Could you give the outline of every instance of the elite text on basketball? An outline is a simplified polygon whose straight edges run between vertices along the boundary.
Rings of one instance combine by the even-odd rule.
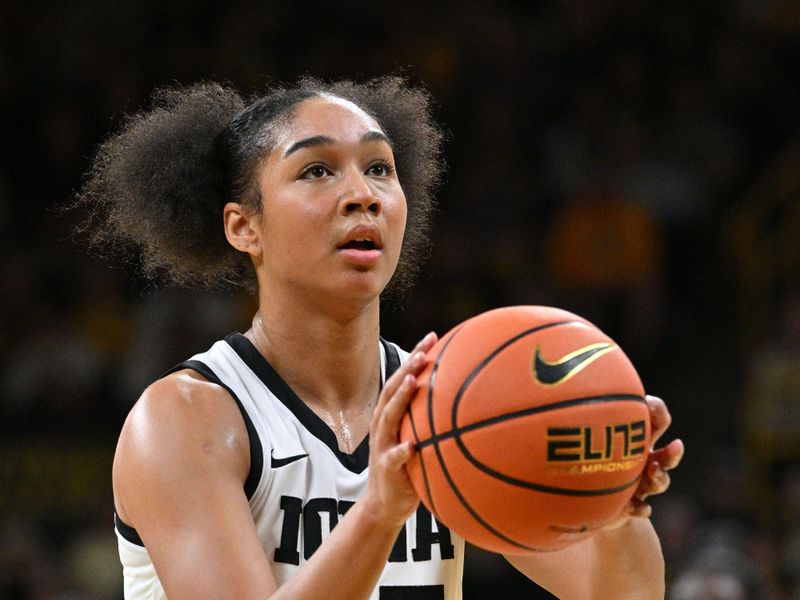
[[[571,427],[548,427],[547,432],[547,462],[557,471],[562,471],[565,463],[580,463],[581,467],[574,472],[586,473],[625,470],[635,467],[639,462],[636,458],[645,452],[646,423],[643,419],[631,422],[611,424],[600,427],[583,426]],[[601,464],[614,465],[609,469],[603,468]],[[585,463],[596,463],[590,466]]]

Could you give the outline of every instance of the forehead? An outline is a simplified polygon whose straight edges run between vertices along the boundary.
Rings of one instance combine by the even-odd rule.
[[[291,117],[276,135],[276,148],[287,147],[299,140],[314,136],[327,136],[344,143],[359,141],[367,131],[382,131],[376,120],[355,104],[347,100],[332,95],[322,95],[310,98],[297,105]]]

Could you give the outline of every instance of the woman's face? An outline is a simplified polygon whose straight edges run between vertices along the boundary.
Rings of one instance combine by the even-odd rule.
[[[394,168],[394,158],[389,141],[374,119],[355,105],[339,98],[325,96],[307,99],[295,108],[292,118],[275,133],[276,144],[260,170],[258,183],[263,205],[260,226],[262,253],[256,265],[262,287],[299,293],[300,297],[314,301],[345,303],[349,298],[363,303],[375,300],[389,281],[397,265],[406,222],[406,200]]]

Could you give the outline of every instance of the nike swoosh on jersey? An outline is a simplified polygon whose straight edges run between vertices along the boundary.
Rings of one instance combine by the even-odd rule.
[[[274,448],[271,452],[271,467],[273,469],[282,467],[294,462],[300,460],[309,456],[308,454],[303,454],[280,458],[274,457]]]
[[[535,378],[541,383],[547,385],[556,385],[567,380],[616,346],[612,343],[595,343],[579,349],[564,356],[553,362],[544,360],[541,355],[541,348],[537,346],[534,358],[533,369]]]

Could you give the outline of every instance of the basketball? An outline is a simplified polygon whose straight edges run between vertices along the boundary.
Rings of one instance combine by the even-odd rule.
[[[641,380],[627,356],[609,337],[588,321],[562,309],[540,306],[513,306],[487,311],[460,324],[445,335],[429,353],[431,361],[418,378],[419,386],[401,425],[401,440],[412,440],[418,450],[405,467],[423,503],[439,521],[475,545],[502,554],[527,554],[556,550],[587,537],[618,516],[635,491],[647,459],[650,436],[650,421]]]

